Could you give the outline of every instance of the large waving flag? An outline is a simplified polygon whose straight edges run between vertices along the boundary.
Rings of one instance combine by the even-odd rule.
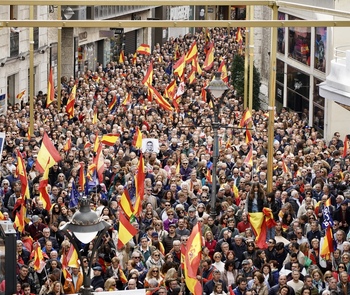
[[[225,62],[225,60],[222,60],[220,65],[218,69],[218,72],[221,72],[221,79],[226,83],[228,83],[229,80],[228,75],[227,68]]]
[[[137,49],[137,51],[139,54],[150,55],[151,53],[150,46],[147,44],[141,44]]]
[[[142,151],[140,154],[138,166],[137,173],[135,176],[136,199],[136,201],[134,205],[134,212],[136,216],[140,216],[140,214],[142,210],[142,203],[144,196],[144,183],[145,179],[144,166],[144,161]]]
[[[18,150],[17,153],[17,164],[16,173],[18,176],[20,180],[21,184],[21,196],[26,199],[30,199],[30,197],[28,181],[26,170],[22,156],[20,152]]]
[[[39,183],[39,188],[40,196],[39,194],[40,199],[43,203],[43,207],[47,210],[50,211],[51,207],[51,202],[50,197],[47,191],[47,188],[49,181],[48,177],[49,173],[49,167],[47,166]]]
[[[241,128],[242,128],[247,125],[252,121],[252,117],[251,113],[248,108],[244,111],[244,112],[241,119],[239,126]]]
[[[200,75],[202,74],[202,70],[200,66],[199,67],[198,56],[195,56],[192,60],[192,68],[195,69],[196,72]]]
[[[45,131],[44,135],[40,150],[39,150],[36,163],[36,167],[39,172],[42,173],[44,172],[46,167],[47,167],[51,168],[54,164],[60,161],[61,161],[61,157],[59,153],[48,136],[46,132]]]
[[[198,51],[196,41],[192,41],[194,42],[192,43],[190,48],[185,57],[185,62],[188,63],[192,61],[192,59],[193,59],[198,56]]]
[[[109,134],[104,134],[101,139],[101,143],[106,145],[109,146],[114,146],[115,142],[119,139],[119,135],[117,134],[107,133]]]
[[[117,248],[120,249],[134,237],[137,233],[138,232],[136,228],[135,229],[123,214],[119,214],[119,222],[118,241]]]
[[[197,279],[197,274],[200,264],[201,258],[202,244],[202,240],[200,224],[198,222],[192,230],[191,234],[189,237],[187,244],[187,249],[185,257],[185,267],[184,265],[185,273],[185,279],[186,285],[192,294],[196,295],[200,295],[204,292],[201,283]]]
[[[151,60],[151,62],[144,77],[142,81],[142,84],[147,85],[145,86],[152,85],[153,79],[153,63]]]
[[[267,232],[267,228],[271,228],[275,226],[276,224],[273,217],[272,210],[269,208],[265,208],[264,206],[263,211],[264,212],[248,213],[248,215],[249,221],[251,225],[253,231],[256,238],[255,240],[257,247],[261,249],[265,249],[267,247],[266,238]]]
[[[66,111],[70,119],[74,117],[74,109],[76,94],[76,86],[75,84],[69,96],[66,107]]]
[[[121,207],[123,211],[130,221],[131,222],[133,222],[135,219],[134,211],[131,204],[130,199],[129,193],[127,189],[128,188],[124,188],[124,191],[119,202],[119,206]]]
[[[252,142],[252,136],[250,130],[249,131],[248,126],[246,126],[246,142],[247,144],[251,144]]]
[[[183,76],[186,64],[185,61],[185,54],[183,54],[179,60],[174,64],[173,69],[174,69],[173,73],[177,75],[178,75],[179,79],[180,78]]]
[[[208,49],[206,56],[206,58],[203,65],[202,69],[206,71],[210,70],[213,67],[214,63],[214,52],[215,54],[214,44],[215,43],[211,42]]]
[[[50,69],[48,85],[47,98],[46,108],[54,101],[55,95],[54,83],[53,74],[53,70],[51,66]]]
[[[165,100],[162,96],[152,85],[148,84],[149,90],[152,93],[152,97],[154,97],[159,106],[168,111],[173,111],[173,107],[169,104],[169,102]]]

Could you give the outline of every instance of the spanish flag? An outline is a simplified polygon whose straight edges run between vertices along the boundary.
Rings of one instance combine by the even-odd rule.
[[[173,67],[174,71],[173,70],[174,75],[176,74],[180,79],[183,76],[185,68],[186,63],[185,62],[185,54],[183,54],[179,60],[175,63]]]
[[[242,44],[243,40],[242,34],[241,32],[241,28],[238,28],[236,34],[236,42],[240,44]]]
[[[140,149],[142,148],[142,133],[137,125],[135,133],[133,140],[133,144],[132,144],[135,148]]]
[[[252,136],[250,131],[246,125],[246,143],[248,144],[252,143]]]
[[[105,170],[104,161],[104,156],[102,152],[102,146],[100,143],[98,148],[95,159],[96,169],[99,181],[101,182],[99,183],[103,182],[103,174]]]
[[[66,111],[70,119],[74,117],[74,109],[76,93],[76,85],[75,84],[69,96],[69,98],[66,107]]]
[[[119,224],[118,239],[117,248],[120,249],[134,237],[137,233],[138,232],[136,228],[135,229],[123,214],[119,214]]]
[[[125,59],[124,52],[122,49],[119,56],[119,62],[120,64],[125,62]]]
[[[150,55],[151,53],[150,46],[147,44],[141,44],[137,49],[137,51],[139,54]]]
[[[185,62],[187,63],[191,62],[194,58],[198,56],[198,51],[196,41],[192,41],[194,42],[192,43],[190,48],[185,57]]]
[[[142,81],[142,84],[146,85],[147,87],[149,83],[151,86],[153,79],[153,63],[151,60],[151,62],[144,77]]]
[[[34,251],[34,263],[33,267],[35,271],[36,271],[40,270],[42,266],[42,262],[44,261],[43,253],[41,248],[40,243],[36,243],[36,245]]]
[[[43,205],[46,210],[50,211],[51,207],[51,202],[50,197],[47,191],[48,181],[49,170],[49,166],[47,166],[39,183],[39,188],[40,196],[39,194],[40,199],[43,203]]]
[[[26,170],[22,156],[20,152],[18,150],[17,152],[17,164],[16,171],[17,177],[19,177],[21,184],[21,196],[25,198],[26,199],[30,199],[30,197],[28,181]]]
[[[168,99],[173,99],[176,93],[176,80],[172,80],[167,86],[165,90],[165,97],[170,98]]]
[[[136,199],[136,201],[134,205],[134,214],[139,217],[142,210],[142,203],[144,196],[144,183],[145,179],[144,166],[144,161],[142,151],[140,154],[137,172],[135,176]]]
[[[206,71],[208,71],[213,67],[214,63],[214,52],[215,54],[214,44],[212,41],[209,45],[208,52],[207,50],[206,58],[203,65],[202,69]]]
[[[134,211],[131,204],[128,190],[125,188],[124,187],[124,191],[119,202],[119,205],[123,211],[130,221],[131,222],[133,222],[135,219]]]
[[[130,104],[132,99],[131,94],[131,92],[129,92],[126,96],[122,103],[122,106],[125,106]]]
[[[101,139],[101,143],[106,145],[109,146],[114,146],[114,145],[119,138],[119,135],[117,134],[107,133],[109,134],[104,134]]]
[[[242,128],[247,125],[252,121],[252,116],[248,108],[244,111],[244,112],[241,119],[239,126],[241,128]]]
[[[159,106],[166,110],[167,111],[173,111],[173,107],[169,104],[169,102],[165,100],[162,96],[152,85],[149,84],[147,85],[152,94],[152,97],[154,97]]]
[[[84,162],[80,162],[79,177],[79,182],[80,190],[83,191],[84,191],[86,183],[86,181],[84,171]]]
[[[325,232],[325,235],[321,244],[321,249],[320,256],[326,259],[326,260],[330,258],[330,254],[334,252],[333,241],[333,234],[332,227],[329,225],[328,225]]]
[[[132,64],[135,65],[136,65],[137,61],[137,52],[135,52],[132,59]]]
[[[20,100],[21,100],[24,95],[25,95],[26,91],[27,90],[23,90],[18,94],[17,93],[16,98]]]
[[[229,80],[228,75],[227,68],[225,62],[225,60],[222,60],[218,69],[218,72],[221,72],[221,79],[226,83],[228,83]]]
[[[66,152],[70,150],[72,146],[72,143],[71,138],[68,138],[63,148],[64,151]]]
[[[52,67],[50,67],[50,71],[49,76],[47,96],[46,108],[54,101],[55,97],[54,81],[53,76],[53,71]]]
[[[118,266],[119,270],[118,268],[119,273],[119,277],[122,283],[127,283],[128,281],[123,270],[122,271],[121,265]]]
[[[290,171],[283,159],[281,159],[282,161],[282,169],[284,173],[289,173]]]
[[[255,241],[258,248],[263,249],[265,249],[267,246],[266,242],[267,228],[271,228],[275,226],[277,224],[274,220],[272,212],[270,208],[265,208],[264,206],[263,211],[264,212],[248,213],[248,218],[255,236],[256,237]]]
[[[199,67],[198,56],[196,56],[192,59],[192,63],[191,63],[193,68],[194,68],[199,75],[202,75],[202,70],[200,66]]]
[[[251,144],[250,149],[243,163],[247,165],[250,165],[252,168],[253,164],[253,148]]]
[[[16,216],[14,222],[14,226],[18,232],[22,233],[24,230],[25,225],[26,211],[26,207],[23,205],[22,205],[19,211],[16,212]]]
[[[188,83],[190,84],[194,84],[196,81],[196,75],[195,75],[196,73],[194,68],[192,68],[190,74],[189,72]]]
[[[202,295],[203,291],[202,285],[197,279],[197,274],[200,264],[201,258],[202,244],[202,240],[200,224],[198,222],[192,230],[191,234],[188,240],[187,245],[188,245],[185,257],[185,263],[184,267],[185,271],[185,281],[187,286],[191,293],[195,295]]]
[[[59,153],[48,136],[46,132],[45,131],[44,135],[40,150],[39,150],[36,162],[36,167],[39,172],[42,173],[44,172],[46,167],[47,167],[51,168],[54,164],[60,161],[61,161],[61,157]]]

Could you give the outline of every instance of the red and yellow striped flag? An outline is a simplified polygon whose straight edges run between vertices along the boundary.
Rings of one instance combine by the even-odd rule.
[[[114,145],[119,138],[119,135],[117,134],[107,133],[109,134],[104,134],[101,139],[101,143],[106,145],[109,146],[114,146]]]
[[[208,49],[206,56],[206,58],[202,67],[203,70],[207,71],[209,70],[213,67],[214,63],[214,55],[215,51],[214,44],[215,43],[211,42]]]
[[[135,229],[123,214],[119,214],[119,220],[118,241],[117,248],[120,249],[134,237],[137,233],[138,232],[136,228]]]
[[[125,214],[128,218],[130,220],[134,218],[132,218],[134,215],[134,211],[131,204],[128,190],[125,188],[124,187],[124,191],[119,202],[119,205]]]
[[[70,119],[74,117],[74,109],[76,93],[76,85],[75,84],[69,96],[69,98],[66,107],[66,111]]]
[[[137,49],[137,51],[139,54],[150,55],[151,53],[150,46],[147,44],[141,44]]]
[[[45,131],[44,135],[40,150],[39,150],[36,162],[36,166],[37,170],[41,173],[43,173],[46,167],[47,167],[51,168],[54,164],[60,161],[61,161],[61,157],[59,153],[48,136],[46,132]]]
[[[137,217],[141,215],[140,214],[142,210],[142,203],[144,196],[144,184],[145,178],[144,165],[144,161],[142,151],[140,154],[138,166],[137,173],[135,176],[136,199],[136,201],[134,205],[134,213]]]
[[[188,240],[187,245],[187,249],[185,257],[185,267],[184,265],[185,273],[185,281],[187,286],[191,293],[195,295],[200,295],[204,292],[201,284],[199,280],[197,280],[197,274],[200,264],[201,258],[202,244],[202,240],[200,224],[198,222],[194,227]]]
[[[252,167],[253,165],[253,148],[251,144],[250,149],[243,163]]]
[[[252,121],[252,117],[251,113],[248,108],[244,111],[244,112],[241,119],[239,126],[241,128],[245,127],[246,125]]]
[[[40,243],[36,243],[34,251],[34,263],[33,267],[35,271],[36,271],[40,270],[42,266],[42,262],[44,261],[43,253],[41,248]]]
[[[47,166],[39,183],[39,197],[42,202],[43,202],[43,206],[46,210],[50,211],[51,207],[51,202],[50,197],[47,191],[47,187],[49,183],[49,177],[48,179],[49,171],[49,166]]]
[[[70,150],[72,146],[72,143],[71,138],[68,138],[63,148],[64,151],[66,152]]]
[[[125,57],[124,52],[122,49],[119,56],[119,62],[120,64],[125,62]]]
[[[28,181],[26,169],[21,153],[18,150],[17,152],[17,162],[16,173],[17,177],[19,177],[21,184],[21,196],[28,200],[30,199],[30,195]]]
[[[137,149],[141,149],[142,147],[142,133],[139,128],[137,125],[133,139],[133,143],[131,144]]]
[[[17,99],[21,100],[25,94],[26,92],[25,88],[24,90],[23,90],[18,94],[16,96]]]

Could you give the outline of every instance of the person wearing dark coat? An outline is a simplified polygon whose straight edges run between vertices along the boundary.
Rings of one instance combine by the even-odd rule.
[[[346,200],[342,202],[340,208],[335,211],[333,219],[339,222],[339,228],[345,232],[347,232],[349,228],[350,222],[350,207],[348,207],[348,201]]]
[[[102,276],[102,267],[97,265],[98,266],[93,267],[94,275],[94,276],[91,281],[91,285],[95,291],[98,288],[104,288],[104,280]]]

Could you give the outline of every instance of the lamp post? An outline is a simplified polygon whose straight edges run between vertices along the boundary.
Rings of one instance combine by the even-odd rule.
[[[219,115],[221,104],[223,101],[224,94],[228,89],[228,87],[221,78],[221,72],[215,72],[215,79],[210,82],[206,89],[207,93],[209,94],[211,99],[213,103],[214,119],[212,125],[214,135],[213,158],[212,181],[212,187],[210,204],[211,206],[211,210],[210,215],[215,219],[217,214],[216,211],[216,203],[217,181],[216,173],[217,169],[217,165],[219,154],[219,148],[218,129],[220,124],[219,119]]]
[[[74,247],[77,252],[79,260],[82,262],[82,259],[78,242],[79,241],[85,244],[89,243],[96,237],[93,248],[91,254],[91,259],[89,260],[88,267],[87,271],[85,271],[83,266],[81,263],[81,267],[83,276],[83,285],[81,293],[83,295],[92,295],[90,272],[91,272],[92,261],[96,251],[100,243],[102,238],[110,226],[110,224],[105,221],[100,219],[98,215],[90,209],[90,201],[88,197],[83,197],[80,201],[80,209],[73,215],[72,220],[64,225],[60,228],[65,234]]]

